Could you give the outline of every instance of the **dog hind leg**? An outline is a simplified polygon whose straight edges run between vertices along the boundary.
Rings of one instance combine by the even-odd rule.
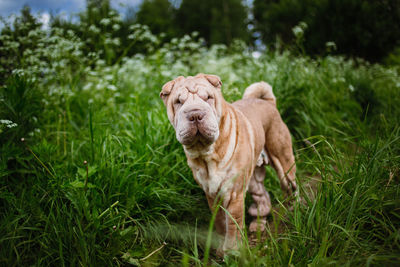
[[[283,191],[286,197],[292,195],[293,193],[295,197],[298,195],[297,185],[295,180],[295,176],[296,168],[294,161],[293,156],[283,159],[283,160],[273,155],[271,155],[271,157],[272,165],[276,172],[279,178],[282,191]]]
[[[270,197],[264,186],[265,173],[266,173],[264,165],[256,167],[254,171],[253,175],[250,181],[248,192],[251,194],[254,201],[250,207],[248,211],[250,215],[254,217],[254,218],[249,227],[250,232],[254,232],[258,230],[263,231],[265,230],[266,216],[270,213],[271,209],[271,204]]]

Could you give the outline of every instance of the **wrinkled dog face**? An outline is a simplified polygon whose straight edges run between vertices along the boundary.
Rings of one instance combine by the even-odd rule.
[[[174,127],[176,132],[176,138],[180,143],[189,148],[197,146],[207,146],[216,141],[219,135],[219,124],[221,113],[222,97],[220,89],[221,83],[219,77],[214,75],[199,74],[193,77],[189,76],[186,78],[181,76],[165,84],[160,94],[166,106],[169,120]]]

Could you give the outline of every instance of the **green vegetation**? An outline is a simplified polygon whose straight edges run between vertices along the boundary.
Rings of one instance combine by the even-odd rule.
[[[277,36],[285,45],[293,45],[292,28],[302,22],[308,26],[304,34],[305,38],[304,48],[309,55],[324,55],[327,49],[326,44],[335,44],[335,53],[359,57],[375,62],[380,61],[389,53],[394,50],[400,45],[400,23],[400,1],[388,1],[372,0],[368,1],[358,0],[269,0],[254,0],[253,6],[255,30],[260,32],[262,40],[267,44],[275,43]]]
[[[181,35],[189,32],[196,31],[206,40],[208,44],[224,44],[229,45],[236,39],[240,39],[249,42],[250,36],[247,26],[247,19],[248,13],[241,0],[225,0],[221,1],[205,0],[201,1],[187,0],[183,0],[176,13],[176,26],[181,30]]]
[[[213,266],[255,266],[394,265],[400,261],[400,77],[398,64],[391,67],[329,55],[315,59],[293,52],[268,52],[255,59],[244,42],[236,41],[229,47],[222,45],[207,46],[193,34],[162,43],[162,37],[152,34],[146,26],[134,25],[125,29],[134,50],[143,52],[132,55],[129,47],[119,46],[120,54],[112,52],[118,37],[107,33],[120,30],[120,20],[113,13],[114,21],[98,20],[104,31],[97,31],[99,48],[88,49],[88,44],[96,44],[70,29],[52,27],[49,34],[31,21],[22,21],[19,29],[29,30],[21,35],[10,29],[0,35],[2,60],[9,62],[1,68],[0,111],[0,266],[46,265],[59,266],[162,265],[202,266],[204,258]],[[278,180],[271,168],[267,169],[266,188],[270,192],[275,210],[269,219],[267,232],[247,238],[239,252],[226,256],[223,261],[215,256],[215,242],[207,242],[211,217],[203,192],[193,179],[181,146],[176,140],[161,100],[158,95],[163,84],[179,75],[192,75],[199,72],[218,74],[222,78],[224,96],[229,102],[241,98],[243,91],[250,83],[265,80],[273,86],[280,112],[292,133],[298,170],[297,177],[303,202],[295,204],[293,210],[287,210]],[[98,26],[87,24],[88,31],[94,31]],[[212,247],[208,255],[208,243]],[[301,39],[298,43],[301,52]]]

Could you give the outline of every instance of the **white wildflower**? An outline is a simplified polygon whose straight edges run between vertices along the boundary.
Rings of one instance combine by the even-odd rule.
[[[103,18],[100,22],[100,24],[106,26],[110,24],[111,22],[112,21],[108,18]]]
[[[89,83],[88,83],[84,86],[82,90],[87,91],[91,89],[93,85],[90,81]]]
[[[100,29],[98,29],[95,25],[91,25],[89,28],[89,32],[90,31],[96,34],[100,33]]]
[[[128,29],[132,30],[136,30],[142,27],[141,26],[140,24],[134,24],[128,27],[130,28]]]
[[[118,46],[122,43],[120,43],[120,39],[118,38],[114,38],[112,41],[113,44],[117,46]]]
[[[114,24],[113,27],[112,27],[114,31],[118,31],[120,29],[120,25],[118,24]]]
[[[325,45],[327,49],[327,50],[332,51],[336,50],[337,48],[336,44],[334,43],[336,42],[330,41],[328,43],[327,41]]]
[[[118,88],[114,85],[111,84],[107,86],[107,90],[108,89],[112,91],[116,91],[117,89]]]
[[[100,66],[104,66],[106,63],[104,60],[100,59],[99,58],[96,62],[96,65]]]
[[[96,86],[97,91],[98,90],[100,90],[105,86],[103,84],[99,82]]]
[[[292,31],[296,38],[301,38],[304,34],[304,32],[307,28],[308,27],[306,23],[304,22],[300,22],[299,24],[292,28]]]
[[[303,30],[300,26],[296,26],[292,28],[292,30],[293,34],[297,37],[299,37],[303,36]]]
[[[18,124],[13,122],[10,120],[0,120],[0,124],[4,124],[5,126],[9,128],[13,128],[18,126]]]

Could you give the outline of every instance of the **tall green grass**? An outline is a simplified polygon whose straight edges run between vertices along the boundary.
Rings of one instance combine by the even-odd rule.
[[[268,229],[254,246],[246,247],[222,260],[215,256],[216,239],[212,239],[208,263],[213,265],[242,266],[265,266],[296,265],[300,266],[396,264],[400,259],[399,227],[400,109],[400,76],[395,70],[362,62],[356,62],[330,56],[315,60],[304,57],[294,57],[289,53],[264,55],[257,60],[244,50],[228,51],[225,47],[217,46],[206,49],[186,39],[181,42],[172,43],[148,56],[138,55],[132,58],[124,58],[119,65],[107,66],[99,60],[89,69],[85,60],[77,68],[39,75],[28,68],[15,71],[0,91],[0,118],[9,120],[18,125],[9,128],[6,123],[0,124],[0,264],[8,266],[21,265],[182,265],[202,265],[207,247],[208,227],[212,217],[202,191],[194,181],[181,146],[176,140],[158,93],[165,82],[179,75],[192,75],[200,72],[217,74],[222,77],[224,95],[229,102],[241,98],[244,88],[253,82],[263,80],[271,83],[278,100],[278,107],[293,136],[298,172],[297,176],[303,201],[295,205],[292,211],[287,209],[274,172],[268,167],[265,184],[277,209],[269,218]]]

